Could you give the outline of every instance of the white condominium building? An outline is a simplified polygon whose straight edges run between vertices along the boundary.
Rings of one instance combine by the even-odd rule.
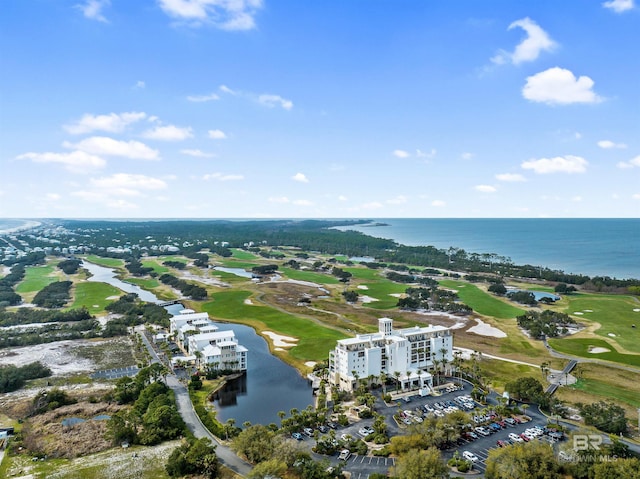
[[[378,332],[371,334],[361,334],[353,338],[339,340],[335,349],[329,353],[329,361],[330,381],[342,390],[351,391],[356,385],[356,379],[364,379],[370,376],[378,377],[383,373],[390,379],[398,380],[402,389],[428,389],[432,387],[432,376],[428,371],[433,370],[436,364],[450,363],[453,359],[453,338],[450,329],[442,326],[415,327],[396,330],[393,329],[393,320],[389,318],[380,318]]]
[[[238,343],[234,331],[218,331],[218,327],[211,322],[207,313],[196,313],[191,310],[185,310],[170,318],[170,334],[174,335],[177,341],[190,355],[198,358],[199,366],[208,365],[216,369],[229,369],[243,371],[247,370],[247,349]]]

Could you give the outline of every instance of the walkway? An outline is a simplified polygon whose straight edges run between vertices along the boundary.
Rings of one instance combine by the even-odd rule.
[[[230,448],[220,443],[218,439],[203,425],[199,417],[195,411],[186,387],[182,384],[174,374],[169,374],[166,379],[166,383],[174,392],[178,411],[189,429],[196,438],[208,437],[216,446],[216,455],[223,465],[244,477],[250,473],[252,466],[238,457]],[[161,362],[151,344],[148,340],[144,332],[138,329],[137,331],[140,335],[151,356],[151,363],[157,363]]]

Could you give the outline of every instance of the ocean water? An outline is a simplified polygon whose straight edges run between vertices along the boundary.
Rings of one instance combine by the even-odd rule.
[[[0,218],[0,234],[12,229],[17,228],[21,228],[29,224],[29,220],[13,219],[6,219]]]
[[[371,236],[390,239],[407,246],[423,246],[430,245],[442,249],[458,246],[468,252],[483,253],[493,253],[509,257],[517,264],[528,264],[547,267],[571,273],[595,276],[608,276],[621,279],[632,278],[640,279],[640,219],[376,219],[375,222],[384,223],[389,226],[361,226],[348,228]]]

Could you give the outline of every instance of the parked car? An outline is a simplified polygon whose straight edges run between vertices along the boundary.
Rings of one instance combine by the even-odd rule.
[[[304,434],[309,437],[313,437],[314,436],[314,432],[313,429],[309,428],[304,428],[303,431]]]
[[[525,442],[529,442],[530,440],[530,438],[526,435],[523,433],[522,433],[518,436]]]
[[[365,427],[360,428],[358,432],[359,435],[363,437],[365,437],[373,433],[374,431],[374,429],[368,426],[363,426]]]
[[[475,463],[476,462],[478,461],[478,457],[476,455],[469,451],[464,451],[462,455],[464,459],[468,460]]]
[[[303,434],[297,433],[299,432],[296,432],[292,433],[292,438],[293,438],[300,441],[304,439],[302,435]]]
[[[332,421],[327,424],[328,427],[335,430],[338,429],[339,425],[338,423]]]
[[[351,456],[351,452],[347,449],[343,449],[340,453],[338,457],[339,460],[343,460],[345,461]]]
[[[507,442],[502,440],[498,440],[496,443],[497,446],[500,447],[504,447],[508,445],[508,443]]]
[[[514,433],[510,433],[508,437],[515,442],[523,442],[523,440],[521,437]]]
[[[320,425],[319,427],[318,425],[318,430],[322,433],[327,433],[329,429],[328,427],[324,425]]]

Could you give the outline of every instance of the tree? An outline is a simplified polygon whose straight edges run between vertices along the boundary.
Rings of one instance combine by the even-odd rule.
[[[510,393],[513,398],[520,400],[538,402],[543,395],[544,391],[541,383],[537,379],[529,377],[523,377],[510,382],[505,385],[505,389]]]
[[[536,441],[528,443],[517,443],[508,447],[491,449],[487,457],[485,475],[486,479],[559,479],[563,477],[560,472],[560,467],[557,461],[552,448],[549,444]]]
[[[625,415],[625,411],[622,407],[618,406],[611,402],[600,401],[589,405],[578,404],[580,412],[584,419],[586,425],[592,425],[605,432],[617,434],[626,432],[627,428],[627,419]]]
[[[267,479],[284,477],[287,470],[287,464],[279,458],[273,458],[256,465],[248,476],[249,479]]]
[[[494,283],[489,286],[488,291],[500,296],[504,296],[507,292],[507,290],[504,284],[502,283]]]
[[[633,478],[640,477],[640,460],[636,458],[631,458],[629,459],[619,459],[612,461],[602,462],[594,465],[592,472],[593,474],[593,479],[610,479]]]
[[[440,453],[437,448],[431,447],[425,450],[412,449],[397,459],[394,476],[404,479],[442,479],[448,477],[448,468],[441,458]]]
[[[218,477],[218,460],[215,451],[215,447],[208,438],[195,439],[193,438],[186,441],[172,452],[167,461],[165,468],[170,477],[181,477],[188,474],[199,474],[209,479],[214,479]]]
[[[262,462],[274,457],[274,439],[275,435],[273,431],[262,425],[254,425],[245,429],[234,438],[232,445],[233,450],[247,458],[247,460],[255,464]]]

